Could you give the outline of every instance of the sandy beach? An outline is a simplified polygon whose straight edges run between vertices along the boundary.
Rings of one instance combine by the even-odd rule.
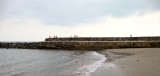
[[[160,74],[160,67],[159,69],[160,63],[160,48],[131,48],[129,49],[111,49],[100,51],[80,51],[52,50],[41,50],[21,49],[0,49],[0,76],[159,76]]]
[[[91,73],[91,76],[159,76],[160,74],[160,67],[159,69],[160,63],[160,48],[135,48],[131,49],[116,49],[106,50],[101,52],[99,52],[103,54],[108,58],[103,65],[96,70],[96,71]]]

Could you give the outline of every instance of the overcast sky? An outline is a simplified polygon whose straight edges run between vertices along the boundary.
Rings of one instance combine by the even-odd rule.
[[[59,37],[69,37],[75,35],[77,35],[81,37],[87,36],[88,37],[115,37],[130,36],[131,33],[134,36],[160,36],[160,29],[159,31],[160,23],[160,0],[0,0],[0,41],[43,41],[46,37],[51,36],[53,36],[57,35]]]

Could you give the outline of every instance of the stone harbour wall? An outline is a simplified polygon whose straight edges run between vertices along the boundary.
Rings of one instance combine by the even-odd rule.
[[[61,38],[46,38],[45,41],[160,41],[160,36],[156,36],[154,37],[75,37]]]
[[[46,38],[45,41],[39,42],[0,42],[0,48],[13,48],[30,49],[52,49],[69,50],[101,50],[106,49],[123,48],[160,48],[160,37],[107,37],[109,38],[105,37],[81,37],[76,38]]]
[[[51,49],[59,49],[74,50],[99,50],[108,49],[123,48],[156,48],[160,47],[160,41],[46,41],[44,42],[40,42],[40,44],[42,48]]]

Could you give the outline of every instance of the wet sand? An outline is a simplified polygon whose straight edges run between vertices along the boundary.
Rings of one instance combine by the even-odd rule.
[[[131,49],[116,49],[106,50],[101,52],[99,52],[103,54],[108,58],[101,67],[99,67],[96,71],[91,73],[91,76],[160,76],[160,48],[135,48]]]

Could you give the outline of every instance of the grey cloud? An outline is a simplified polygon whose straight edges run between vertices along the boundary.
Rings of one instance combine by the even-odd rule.
[[[144,13],[152,11],[160,10],[160,0],[13,0],[8,0],[8,4],[4,11],[5,12],[2,16],[2,18],[26,17],[39,19],[43,21],[47,24],[66,25],[72,25],[76,23],[80,23],[91,22],[96,21],[97,18],[99,18],[110,15],[116,17],[125,17],[130,15],[138,11],[143,14]]]

